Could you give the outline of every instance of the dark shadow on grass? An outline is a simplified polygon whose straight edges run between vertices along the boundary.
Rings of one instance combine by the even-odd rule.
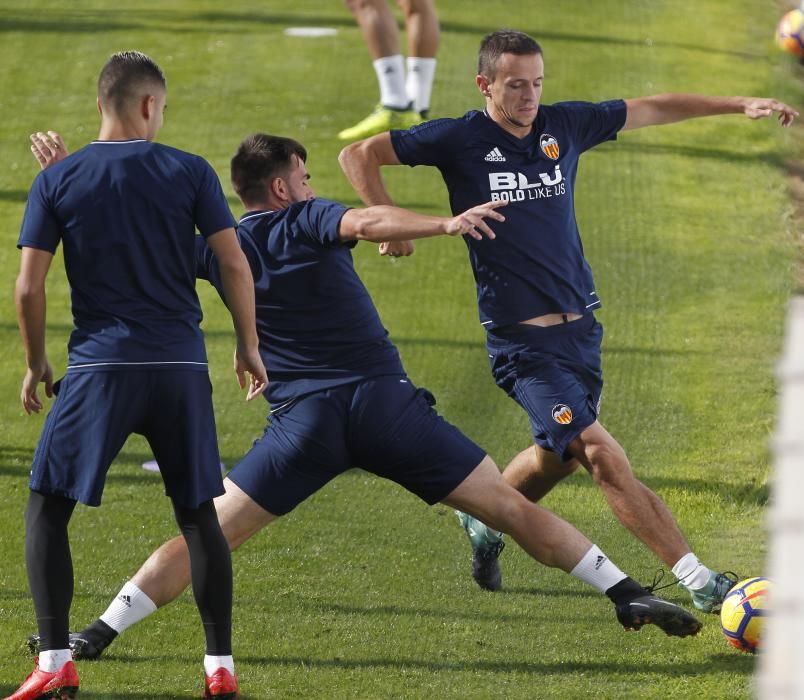
[[[471,673],[483,672],[492,673],[516,673],[540,676],[547,674],[598,673],[609,675],[613,673],[626,675],[632,673],[656,675],[689,676],[708,676],[717,671],[748,675],[753,672],[753,662],[734,655],[712,657],[711,663],[666,661],[656,660],[649,664],[639,661],[634,662],[598,661],[579,662],[497,661],[479,658],[471,661],[439,661],[416,659],[401,659],[380,657],[361,659],[344,659],[336,657],[329,659],[282,656],[267,658],[238,655],[238,664],[253,664],[260,667],[288,666],[310,670],[322,669],[367,670],[382,668],[397,670],[414,669],[440,673],[446,672]]]
[[[550,589],[540,588],[536,586],[510,586],[506,584],[501,591],[492,595],[499,596],[507,594],[514,595],[540,596],[551,598],[564,598],[601,599],[601,594],[591,589],[587,589],[571,590],[563,588],[557,589]],[[517,619],[521,621],[522,618],[521,614]]]
[[[690,158],[708,159],[731,163],[744,163],[753,164],[762,163],[771,165],[778,168],[786,168],[787,164],[779,153],[770,151],[756,152],[727,150],[683,144],[671,144],[639,143],[621,139],[616,145],[612,145],[605,148],[605,153],[611,153],[615,151],[629,151],[652,156],[678,155]],[[601,149],[598,153],[604,153]]]
[[[143,30],[177,33],[242,33],[246,31],[253,33],[267,29],[280,30],[286,26],[308,25],[341,27],[357,30],[353,17],[346,11],[328,15],[261,12],[230,12],[220,11],[191,13],[172,10],[129,10],[116,13],[112,11],[72,10],[49,11],[43,18],[32,17],[29,10],[22,8],[6,8],[0,22],[0,32],[18,31],[33,32],[78,33]],[[719,49],[706,45],[667,41],[651,37],[649,46],[646,38],[629,38],[596,34],[583,34],[546,30],[542,27],[530,28],[526,26],[518,28],[532,34],[538,41],[560,41],[592,45],[596,47],[615,46],[641,47],[647,50],[674,49],[706,53],[707,56],[723,55],[741,59],[767,59],[766,53]],[[479,39],[489,31],[488,25],[474,24],[452,20],[442,15],[440,24],[442,32],[473,35]],[[467,64],[467,77],[471,76],[471,66]]]
[[[0,201],[19,202],[23,203],[27,201],[28,192],[24,190],[0,190]]]
[[[237,654],[237,664],[250,664],[260,668],[270,668],[286,666],[307,671],[334,669],[343,670],[371,671],[378,669],[402,670],[413,669],[437,673],[451,672],[460,673],[516,673],[533,675],[578,673],[625,674],[633,673],[640,674],[682,676],[708,676],[714,673],[749,675],[753,673],[754,667],[753,657],[734,654],[722,654],[710,655],[708,663],[695,662],[657,661],[647,664],[643,662],[590,661],[586,662],[499,661],[480,658],[469,661],[456,661],[409,658],[405,659],[382,657],[356,659],[303,657],[299,656],[253,656]],[[108,660],[120,663],[147,664],[181,660],[192,663],[198,660],[188,653],[185,657],[178,654],[169,655],[105,656]],[[641,632],[646,637],[645,644],[650,645],[650,637],[655,630]],[[488,652],[479,646],[477,656],[488,656]],[[82,697],[91,697],[82,689]],[[616,636],[612,634],[612,643],[616,643]],[[680,645],[687,642],[679,640]]]
[[[521,624],[524,619],[532,620],[537,619],[525,612],[514,614],[505,614],[498,611],[486,613],[482,613],[468,605],[465,610],[445,609],[433,609],[397,606],[393,605],[383,606],[362,606],[333,603],[308,603],[304,602],[301,606],[314,612],[323,613],[336,613],[340,615],[358,615],[368,618],[397,617],[434,619],[450,621],[455,620],[497,622],[515,624]],[[593,592],[587,597],[599,597],[599,594]],[[539,595],[541,591],[534,589],[534,595]],[[570,596],[573,592],[564,591]]]
[[[720,502],[740,505],[757,506],[766,505],[769,499],[770,489],[769,484],[743,483],[728,484],[713,480],[651,476],[640,475],[638,464],[635,470],[636,477],[654,491],[660,491],[664,489],[675,489],[682,490],[691,495],[706,495],[713,503]],[[568,482],[577,487],[593,489],[599,488],[585,472],[572,477]]]

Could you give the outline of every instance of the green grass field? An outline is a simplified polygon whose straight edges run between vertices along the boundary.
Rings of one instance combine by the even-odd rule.
[[[787,157],[802,152],[801,139],[769,122],[731,116],[631,133],[586,155],[577,187],[578,216],[601,296],[606,384],[601,420],[625,447],[639,476],[669,503],[697,553],[712,566],[755,576],[763,571],[770,464],[769,440],[775,414],[774,364],[780,350],[786,300],[794,286],[795,220],[788,185]],[[353,470],[244,546],[235,556],[235,652],[244,698],[485,698],[749,698],[755,661],[728,648],[712,616],[697,639],[670,639],[654,628],[624,635],[607,600],[559,571],[538,566],[511,543],[503,556],[505,593],[480,592],[468,574],[469,549],[452,513],[443,506],[429,508],[397,487]],[[336,164],[336,131],[359,120],[377,101],[374,76],[358,31],[340,0],[207,1],[11,2],[0,11],[0,222],[0,273],[4,300],[0,305],[0,491],[0,692],[13,690],[32,665],[22,644],[35,625],[25,574],[22,518],[29,465],[44,417],[25,417],[17,399],[24,366],[11,297],[19,259],[15,246],[28,188],[37,170],[26,139],[30,131],[57,128],[73,148],[96,137],[95,79],[109,53],[135,47],[157,58],[169,76],[169,110],[160,141],[205,155],[218,170],[237,215],[240,211],[227,177],[228,159],[243,136],[257,130],[293,136],[308,146],[314,188],[322,196],[358,203]],[[433,116],[458,115],[481,104],[473,82],[476,49],[482,34],[510,25],[532,33],[544,46],[547,71],[544,101],[628,97],[668,91],[772,95],[802,104],[801,70],[775,52],[771,37],[779,8],[750,0],[611,0],[519,3],[439,0],[443,34],[433,104]],[[487,449],[502,467],[531,440],[526,416],[496,388],[489,374],[463,242],[447,238],[421,243],[412,259],[382,260],[368,243],[358,246],[355,259],[413,379],[436,393],[441,412]],[[111,470],[101,509],[78,508],[71,527],[77,589],[72,612],[75,627],[93,620],[152,549],[176,532],[159,480],[139,467],[150,455],[143,440],[132,438]],[[196,698],[201,687],[202,631],[189,593],[121,637],[101,662],[79,664],[84,698]],[[230,467],[263,430],[266,405],[246,405],[230,371],[231,323],[211,287],[201,286],[222,456]],[[619,526],[587,475],[578,473],[544,502],[578,526],[636,578],[650,583],[658,560]],[[397,169],[386,177],[399,204],[430,213],[446,213],[446,193],[436,171]],[[70,322],[68,286],[58,259],[49,279],[48,352],[57,375],[64,370]],[[302,39],[282,35],[286,26],[335,26],[337,37]],[[686,597],[670,587],[668,598],[686,605]]]

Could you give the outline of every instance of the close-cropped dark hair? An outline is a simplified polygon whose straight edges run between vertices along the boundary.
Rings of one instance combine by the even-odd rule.
[[[243,140],[231,161],[231,180],[236,193],[245,203],[254,203],[263,200],[270,181],[276,177],[286,177],[294,165],[293,156],[306,163],[307,151],[302,145],[293,139],[261,133],[256,133]]]
[[[149,89],[156,87],[166,88],[165,76],[161,69],[150,57],[138,51],[123,51],[112,55],[103,68],[98,79],[98,95],[103,106],[118,114],[124,113],[134,100],[139,99]]]
[[[522,32],[506,29],[493,32],[484,37],[481,42],[478,59],[478,73],[492,80],[495,78],[497,60],[505,53],[520,55],[542,54],[542,50],[539,44],[530,36]]]

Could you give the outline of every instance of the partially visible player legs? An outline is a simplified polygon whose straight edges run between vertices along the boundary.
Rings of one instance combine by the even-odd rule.
[[[696,608],[705,612],[718,612],[724,597],[735,581],[730,577],[707,568],[695,556],[666,504],[652,491],[635,477],[622,446],[596,421],[569,445],[569,451],[574,457],[569,461],[563,461],[555,454],[537,446],[525,450],[515,457],[503,473],[506,481],[534,502],[545,496],[554,486],[577,469],[580,460],[603,492],[611,509],[620,522],[649,548],[670,568],[682,587],[689,592]],[[493,551],[496,532],[477,520],[463,518],[462,523],[470,536],[474,551],[478,549],[476,542],[487,542],[488,551]],[[495,556],[486,567],[500,569]]]
[[[96,621],[80,632],[70,634],[70,643],[75,659],[97,659],[114,639],[128,628],[178,597],[191,582],[190,561],[187,544],[181,535],[170,540],[157,549],[123,587],[104,613]],[[227,493],[215,499],[215,506],[222,531],[231,552],[277,517],[261,508],[228,478],[223,481]]]
[[[611,509],[620,522],[660,558],[670,568],[682,587],[690,593],[695,607],[705,612],[718,612],[724,597],[734,583],[730,578],[707,568],[695,556],[666,504],[652,491],[635,477],[625,452],[618,442],[596,421],[569,445],[569,452],[583,464],[601,489]]]
[[[210,499],[193,509],[173,502],[175,517],[188,548],[193,595],[203,623],[206,640],[206,651],[204,661],[206,681],[206,697],[237,698],[237,685],[231,648],[232,625],[231,621],[232,603],[232,568],[230,551],[219,524],[214,504]],[[213,682],[217,686],[211,693]]]
[[[412,104],[413,110],[419,113],[424,120],[428,117],[436,66],[436,57],[439,45],[440,27],[433,0],[397,0],[404,14],[408,49],[406,61],[406,92],[408,99]]]
[[[395,19],[385,0],[345,0],[347,6],[354,16],[360,28],[372,59],[380,90],[379,104],[371,114],[354,126],[339,132],[338,138],[344,140],[357,140],[392,129],[405,129],[420,122],[422,117],[413,108],[406,91],[404,60],[400,52],[399,30]]]
[[[502,473],[507,483],[533,502],[537,502],[546,495],[555,485],[575,471],[579,465],[578,460],[562,461],[556,454],[543,449],[536,444],[517,454]],[[468,537],[473,549],[472,566],[472,575],[479,586],[487,590],[496,591],[502,587],[502,574],[498,560],[504,545],[501,533],[487,526],[475,518],[458,510],[458,518]]]
[[[571,525],[551,512],[532,503],[506,483],[490,458],[486,457],[478,466],[443,502],[470,513],[493,528],[508,533],[533,558],[548,566],[557,567],[605,593],[615,603],[618,621],[627,629],[638,629],[645,624],[655,624],[669,635],[682,636],[695,635],[702,625],[685,610],[651,594],[615,566],[602,551]]]
[[[561,459],[556,453],[548,451],[537,445],[533,445],[521,452],[508,464],[503,472],[503,476],[507,483],[533,502],[538,502],[550,492],[554,486],[573,473],[579,467],[579,462],[574,458],[567,461]]]
[[[41,697],[74,698],[78,691],[79,681],[68,646],[69,612],[73,595],[74,579],[68,535],[68,524],[77,502],[73,500],[31,491],[25,515],[26,529],[26,561],[29,584],[34,604],[41,641],[41,650],[34,670],[16,692],[6,700],[28,700]]]

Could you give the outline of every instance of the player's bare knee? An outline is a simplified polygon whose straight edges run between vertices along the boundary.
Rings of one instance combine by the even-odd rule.
[[[597,485],[628,489],[628,485],[635,481],[630,465],[621,448],[615,443],[601,443],[587,448],[588,468]]]
[[[491,527],[507,534],[515,532],[526,517],[526,509],[533,505],[520,493],[506,484],[502,488],[494,490],[493,495],[489,496],[490,501],[489,506],[490,514],[484,522]]]

